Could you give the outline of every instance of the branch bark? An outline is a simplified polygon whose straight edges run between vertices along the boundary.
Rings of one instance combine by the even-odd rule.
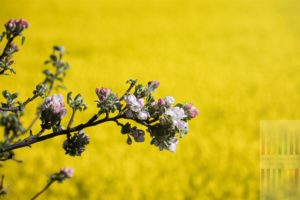
[[[5,56],[7,56],[6,52],[9,46],[12,42],[17,36],[16,34],[15,36],[14,36],[10,38],[9,38],[5,46],[1,55],[0,56],[0,60],[2,61],[3,60]],[[3,69],[0,71],[0,75],[4,74],[7,69],[3,68],[5,69]]]
[[[9,108],[4,107],[0,107],[0,111],[16,111],[21,110],[22,106],[25,106],[39,96],[37,95],[35,95],[29,98],[25,101],[19,106],[13,107],[7,107]]]
[[[61,135],[65,135],[82,130],[82,129],[98,125],[106,122],[110,122],[112,121],[118,124],[119,125],[118,119],[129,119],[124,116],[126,115],[117,115],[117,116],[110,118],[104,117],[106,118],[95,121],[90,121],[90,120],[86,123],[75,126],[75,127],[59,131],[40,136],[36,135],[32,135],[24,139],[13,144],[8,145],[4,145],[0,150],[0,153],[2,153],[16,149],[18,149],[26,146],[31,147],[32,144],[36,143],[56,137]],[[148,124],[142,123],[140,122],[142,121],[135,121],[145,126],[149,125]]]

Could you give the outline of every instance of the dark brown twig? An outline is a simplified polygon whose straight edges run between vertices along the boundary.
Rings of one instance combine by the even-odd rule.
[[[90,127],[98,125],[107,122],[114,122],[121,126],[121,125],[118,121],[118,119],[122,119],[133,120],[140,124],[144,126],[149,127],[150,125],[145,122],[140,120],[127,118],[123,113],[122,115],[118,115],[114,117],[108,118],[106,117],[102,119],[95,121],[90,121],[90,120],[86,123],[78,125],[72,128],[67,129],[54,132],[44,135],[41,136],[37,135],[32,135],[24,139],[13,144],[3,146],[0,150],[0,154],[1,153],[5,152],[24,147],[29,146],[27,147],[31,147],[32,144],[36,143],[56,137],[62,135],[67,135],[73,132],[76,132],[84,129]]]
[[[75,115],[76,111],[77,110],[73,108],[72,110],[72,114],[69,122],[67,128],[68,130],[70,128],[74,120]]]
[[[9,108],[4,107],[0,107],[0,110],[3,111],[18,111],[22,109],[22,107],[26,106],[26,105],[38,97],[38,95],[35,95],[29,98],[25,101],[19,106],[13,107],[7,107]]]
[[[0,60],[3,60],[6,55],[7,57],[7,54],[6,53],[9,47],[9,46],[16,37],[18,35],[15,35],[10,38],[8,40],[2,53],[0,56]],[[4,74],[7,69],[5,68],[0,71],[0,75]]]
[[[53,183],[55,182],[52,180],[50,180],[44,188],[33,197],[30,199],[33,200],[37,199],[37,197],[38,197],[48,189],[52,184]]]

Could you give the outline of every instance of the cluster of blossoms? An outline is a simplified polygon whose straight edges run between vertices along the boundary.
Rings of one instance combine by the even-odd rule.
[[[5,25],[6,30],[7,34],[8,35],[12,34],[10,35],[16,36],[20,34],[23,30],[29,27],[29,23],[25,20],[23,19],[15,20],[17,19],[12,19],[8,21]]]
[[[118,96],[109,89],[107,88],[103,88],[103,87],[101,88],[96,88],[96,93],[98,97],[99,100],[96,102],[98,102],[97,106],[100,108],[100,112],[103,113],[113,112],[118,109],[120,108],[120,104]]]
[[[85,134],[83,130],[82,130],[77,133],[76,133],[71,137],[67,138],[67,140],[65,140],[63,144],[63,148],[65,149],[66,153],[72,156],[80,156],[85,150],[85,146],[90,143],[88,135]]]
[[[137,99],[133,94],[130,94],[124,97],[125,102],[126,101],[128,109],[126,113],[126,116],[129,118],[137,118],[140,120],[146,120],[150,117],[149,113],[145,108],[144,99],[142,98]]]
[[[122,110],[126,118],[136,121],[146,126],[149,133],[152,138],[151,144],[155,145],[161,150],[166,149],[172,152],[174,152],[178,143],[177,135],[182,138],[188,131],[188,121],[196,117],[199,113],[195,106],[191,103],[183,104],[175,104],[175,100],[171,95],[164,98],[160,98],[156,102],[152,94],[159,86],[159,81],[150,81],[146,87],[140,84],[135,87],[135,90],[132,94],[127,92],[124,96],[125,106]],[[130,127],[132,126],[128,123],[122,127],[122,133],[128,135],[127,142],[128,144],[132,144],[132,138],[137,142],[144,142],[144,130],[140,130],[136,126]],[[106,103],[107,99],[111,100],[110,96],[111,92],[108,88],[96,89],[99,100],[100,107],[104,110],[109,110],[111,105],[113,105],[117,102],[119,106],[122,106],[118,100],[114,99],[109,103],[111,104]]]
[[[151,104],[152,108],[152,111],[155,116],[159,118],[159,122],[148,128],[148,130],[153,138],[151,142],[153,145],[158,146],[160,150],[166,149],[172,152],[176,151],[176,145],[178,144],[178,140],[176,136],[178,133],[181,138],[188,133],[188,125],[187,121],[195,117],[199,114],[198,110],[191,103],[185,104],[178,104],[174,106],[175,100],[173,97],[169,96],[163,99],[159,99],[158,101]]]
[[[42,120],[42,125],[41,125],[43,129],[50,129],[51,127],[59,125],[62,118],[66,113],[67,111],[64,104],[62,95],[58,95],[54,94],[54,95],[45,98],[45,101],[41,104],[40,109],[41,115],[40,119]]]
[[[14,19],[10,19],[5,25],[5,31],[0,34],[0,42],[6,37],[7,42],[4,48],[2,53],[0,55],[0,74],[5,74],[6,70],[12,73],[16,73],[15,69],[13,67],[14,62],[13,58],[13,54],[20,50],[19,49],[19,48],[13,41],[15,38],[21,36],[22,38],[21,42],[23,45],[25,38],[22,34],[23,30],[25,30],[29,25],[27,21],[23,19],[18,19],[20,20]]]
[[[50,180],[51,182],[58,181],[60,183],[62,183],[65,179],[72,178],[74,175],[74,169],[72,168],[62,168],[59,172],[55,173],[50,176]]]
[[[121,97],[116,94],[107,88],[96,88],[97,102],[98,109],[96,114],[85,123],[74,126],[72,126],[76,112],[86,110],[87,106],[82,96],[78,93],[73,99],[71,91],[67,96],[67,103],[72,110],[71,116],[66,129],[61,125],[61,121],[67,112],[62,95],[55,94],[49,97],[53,88],[65,88],[63,81],[67,71],[70,67],[68,63],[63,60],[65,49],[61,46],[54,46],[53,51],[45,64],[51,64],[54,68],[44,70],[45,80],[38,84],[33,92],[33,96],[28,98],[24,102],[18,101],[18,93],[11,93],[6,90],[2,93],[6,102],[0,102],[0,124],[4,129],[4,142],[0,141],[0,161],[14,159],[14,149],[20,148],[61,135],[65,135],[66,139],[62,145],[66,153],[72,156],[80,156],[85,150],[90,141],[89,137],[85,133],[83,129],[101,124],[107,122],[113,122],[122,127],[121,133],[127,135],[127,144],[145,141],[145,131],[149,132],[152,139],[151,144],[158,147],[161,151],[165,149],[171,152],[175,152],[179,139],[188,133],[188,121],[196,117],[199,113],[195,106],[191,103],[183,104],[175,104],[175,99],[171,96],[161,98],[156,101],[152,94],[161,84],[157,81],[150,81],[147,85],[137,84],[137,80],[129,80],[130,87],[126,91]],[[12,67],[14,63],[13,54],[19,50],[18,46],[13,43],[15,38],[22,37],[22,45],[25,39],[22,33],[29,26],[28,22],[23,19],[11,19],[5,25],[5,31],[0,34],[0,43],[6,37],[7,42],[0,56],[0,75],[6,75],[7,72],[16,73],[15,69]],[[21,123],[20,117],[24,115],[26,105],[38,97],[45,98],[42,104],[38,107],[37,116],[32,122],[26,130]],[[35,195],[32,199],[36,198],[50,186],[55,181],[62,182],[66,179],[72,177],[74,173],[74,169],[70,168],[64,168],[57,172],[51,175],[49,182],[43,190]],[[41,129],[38,133],[33,135],[31,129],[39,116],[42,123]],[[0,195],[6,193],[6,189],[3,186],[3,177],[0,183]],[[24,135],[30,131],[29,137],[19,137]],[[53,133],[46,133],[48,129],[53,129]],[[143,130],[138,126],[144,126]],[[128,121],[124,125],[123,121]],[[130,122],[134,122],[133,126]]]
[[[150,118],[150,114],[148,110],[148,106],[146,105],[145,104],[145,97],[149,97],[147,98],[146,99],[147,103],[153,100],[151,94],[151,92],[153,92],[157,89],[160,84],[158,81],[151,81],[149,82],[148,83],[148,87],[146,87],[142,85],[138,85],[136,86],[134,94],[129,94],[124,97],[128,110],[126,112],[126,116],[129,118],[136,118],[140,120],[146,120]]]

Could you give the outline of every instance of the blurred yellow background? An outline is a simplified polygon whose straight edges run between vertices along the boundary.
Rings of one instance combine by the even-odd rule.
[[[135,78],[144,84],[149,80],[160,80],[161,85],[155,97],[173,95],[177,102],[193,102],[202,114],[190,122],[190,133],[180,141],[176,153],[162,152],[149,144],[151,139],[147,136],[145,144],[135,143],[129,147],[126,143],[126,137],[120,134],[120,129],[113,124],[107,124],[86,130],[91,139],[91,143],[81,157],[72,157],[65,155],[62,146],[64,136],[33,145],[31,149],[16,150],[17,157],[25,162],[21,164],[11,161],[5,162],[4,168],[0,168],[0,174],[6,174],[5,185],[9,185],[9,195],[3,199],[29,199],[45,185],[48,175],[66,166],[75,168],[75,177],[62,184],[55,184],[39,199],[187,199],[259,199],[259,121],[267,119],[296,119],[300,117],[300,81],[299,76],[300,68],[300,2],[296,0],[96,0],[0,0],[0,24],[4,24],[9,18],[26,18],[30,23],[30,28],[25,31],[26,41],[15,57],[17,74],[9,76],[1,76],[1,90],[19,91],[21,100],[30,96],[36,84],[43,80],[43,62],[47,59],[53,45],[64,45],[68,52],[66,58],[72,66],[65,80],[69,92],[82,94],[88,104],[88,111],[76,115],[75,124],[86,120],[96,112],[95,96],[95,87],[105,86],[121,94],[127,87],[124,82],[130,78]],[[34,116],[35,103],[27,108],[27,117],[22,120],[27,126]]]

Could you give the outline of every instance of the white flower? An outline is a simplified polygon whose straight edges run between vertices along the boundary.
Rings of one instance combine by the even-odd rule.
[[[164,98],[165,102],[168,106],[170,106],[175,103],[175,99],[171,96],[168,96]]]
[[[179,142],[177,138],[173,137],[175,138],[172,138],[168,147],[168,150],[171,152],[175,152],[176,151],[176,147],[178,143]]]
[[[188,123],[182,120],[176,120],[178,121],[174,122],[174,126],[176,126],[179,130],[180,132],[187,133],[188,131]]]
[[[183,109],[179,107],[172,107],[174,108],[169,108],[165,111],[165,115],[166,115],[171,117],[173,121],[176,120],[180,120],[186,117],[185,113]]]
[[[188,123],[182,120],[183,119],[186,117],[187,117],[183,109],[179,107],[172,107],[174,108],[170,108],[165,111],[165,115],[167,116],[167,119],[170,118],[169,120],[171,120],[173,126],[179,129],[180,132],[187,133],[188,131]]]
[[[145,111],[140,111],[142,112],[139,112],[137,117],[139,118],[137,119],[143,120],[147,120],[149,116],[149,113]]]
[[[59,94],[60,95],[55,94],[54,95],[50,97],[46,97],[46,98],[43,104],[43,108],[45,109],[49,109],[49,108],[53,110],[54,114],[57,114],[61,116],[59,117],[63,117],[66,113],[66,109],[63,102],[63,95]]]
[[[125,96],[124,99],[126,102],[130,110],[134,111],[135,112],[140,112],[144,105],[144,100],[142,99],[138,99],[132,94]]]
[[[132,103],[136,102],[136,97],[133,95],[132,94],[125,96],[124,99],[125,100],[127,104],[134,104]]]

